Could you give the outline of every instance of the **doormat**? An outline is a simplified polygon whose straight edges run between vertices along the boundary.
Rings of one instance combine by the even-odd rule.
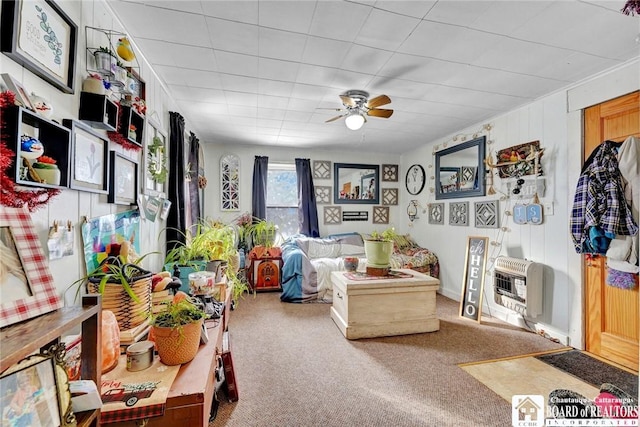
[[[406,278],[412,278],[413,276],[412,274],[396,271],[391,270],[387,275],[383,276],[379,276],[369,275],[364,272],[345,272],[344,275],[347,279],[356,281],[365,280],[379,280],[383,279]]]
[[[601,361],[578,350],[572,350],[566,352],[541,355],[535,357],[536,358],[554,367],[570,374],[598,388],[605,383],[613,384],[627,393],[633,396],[638,396],[638,375],[631,373],[619,368]]]

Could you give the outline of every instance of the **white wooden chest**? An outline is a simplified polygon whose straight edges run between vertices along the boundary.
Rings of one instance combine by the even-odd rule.
[[[414,277],[406,278],[376,279],[366,280],[352,280],[345,277],[344,272],[332,272],[333,294],[333,304],[330,315],[346,339],[352,339],[399,335],[438,331],[439,321],[436,315],[436,292],[439,288],[439,280],[409,269],[402,269],[401,272],[410,274]]]

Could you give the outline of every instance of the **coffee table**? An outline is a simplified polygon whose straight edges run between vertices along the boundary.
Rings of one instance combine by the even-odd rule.
[[[333,296],[333,303],[330,315],[346,339],[355,339],[432,332],[439,330],[439,320],[436,315],[436,292],[439,288],[439,280],[427,275],[408,269],[395,270],[408,277],[376,278],[352,279],[345,276],[345,272],[332,272]]]

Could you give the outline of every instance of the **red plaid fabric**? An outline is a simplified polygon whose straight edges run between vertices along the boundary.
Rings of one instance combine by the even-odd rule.
[[[12,236],[33,296],[22,299],[6,302],[6,297],[2,298],[0,309],[0,328],[9,325],[61,308],[63,304],[58,294],[49,269],[48,264],[27,208],[19,209],[0,206],[0,227],[9,227]]]
[[[151,405],[139,407],[132,407],[127,409],[104,412],[104,407],[101,413],[101,423],[103,424],[127,421],[147,418],[164,415],[165,404],[158,404],[154,405]]]

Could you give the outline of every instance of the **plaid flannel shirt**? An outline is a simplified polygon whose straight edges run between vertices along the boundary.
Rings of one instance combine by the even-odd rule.
[[[578,181],[570,221],[571,232],[576,252],[583,253],[585,249],[585,242],[588,237],[589,227],[600,227],[605,234],[620,235],[634,235],[639,231],[625,198],[614,143],[610,141],[604,141],[597,149],[596,154],[590,157],[591,163],[585,166]]]

